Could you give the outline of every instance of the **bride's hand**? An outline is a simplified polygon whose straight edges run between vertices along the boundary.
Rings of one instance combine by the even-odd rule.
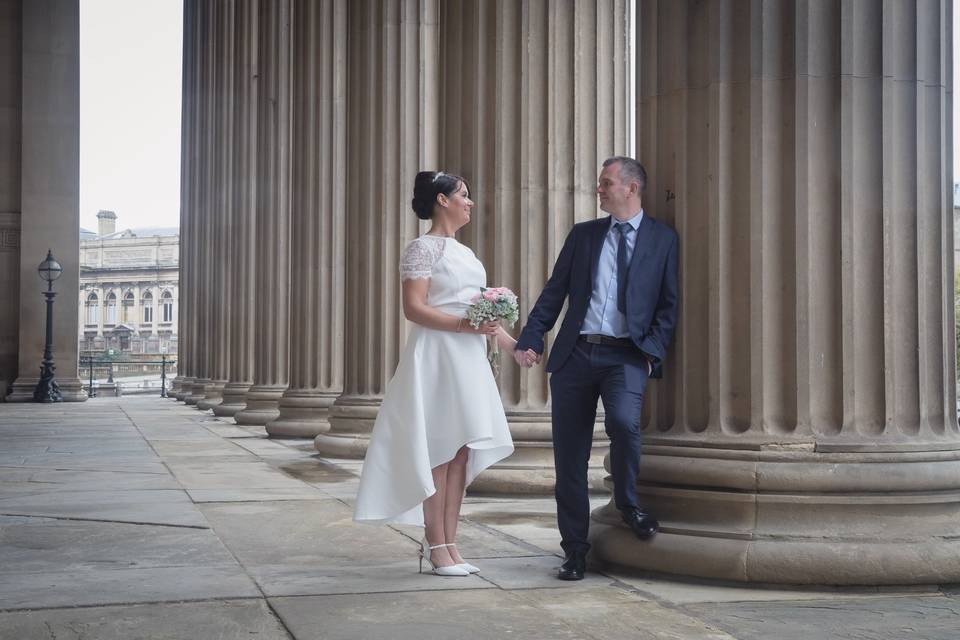
[[[479,327],[475,328],[468,322],[464,322],[462,332],[490,336],[496,335],[500,326],[500,322],[495,321],[480,323]]]

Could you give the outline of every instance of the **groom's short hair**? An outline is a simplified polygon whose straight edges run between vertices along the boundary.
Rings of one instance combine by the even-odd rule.
[[[647,178],[646,172],[643,166],[634,158],[623,156],[614,156],[607,159],[603,162],[603,167],[607,167],[615,163],[619,163],[619,175],[622,181],[639,182],[641,194],[645,189]]]

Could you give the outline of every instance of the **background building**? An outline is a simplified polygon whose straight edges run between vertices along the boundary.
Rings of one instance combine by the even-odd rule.
[[[109,211],[99,211],[98,216],[98,233],[80,229],[79,352],[101,352],[109,348],[134,353],[175,353],[177,349],[178,279],[179,234],[177,228],[145,228],[116,230],[116,213]]]

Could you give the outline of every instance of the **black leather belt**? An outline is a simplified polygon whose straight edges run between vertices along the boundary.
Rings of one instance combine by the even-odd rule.
[[[626,348],[635,348],[635,345],[630,338],[620,338],[599,334],[581,334],[579,339],[591,344],[596,344]]]

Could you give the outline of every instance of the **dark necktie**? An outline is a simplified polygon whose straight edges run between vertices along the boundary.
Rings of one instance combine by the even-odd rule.
[[[619,241],[617,255],[617,307],[620,312],[626,314],[626,293],[629,261],[627,253],[628,252],[626,238],[626,234],[630,227],[629,223],[623,222],[615,225],[619,233]]]

